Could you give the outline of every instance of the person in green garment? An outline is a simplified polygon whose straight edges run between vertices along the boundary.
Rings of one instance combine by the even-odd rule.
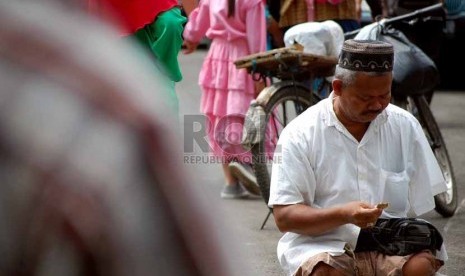
[[[125,38],[134,40],[144,48],[148,50],[146,54],[150,59],[154,61],[155,66],[156,76],[161,75],[161,79],[165,81],[169,96],[168,103],[174,112],[179,113],[178,100],[175,90],[175,82],[182,81],[182,75],[177,57],[183,43],[182,34],[187,18],[181,14],[181,7],[177,0],[83,0],[87,1],[87,5],[90,12],[115,24],[120,28],[120,35]]]
[[[183,77],[178,60],[178,54],[181,48],[183,41],[182,37],[183,27],[187,20],[181,13],[181,9],[179,7],[175,7],[167,11],[163,12],[157,16],[156,20],[135,32],[132,36],[136,38],[141,44],[154,54],[156,63],[158,68],[163,74],[167,76],[166,82],[169,88],[170,97],[173,108],[178,115],[179,111],[178,100],[175,89],[175,82],[181,81]]]

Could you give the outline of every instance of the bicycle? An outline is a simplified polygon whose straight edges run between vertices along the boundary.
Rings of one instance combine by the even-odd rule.
[[[279,128],[275,127],[275,132],[279,135],[280,130],[289,123],[289,119],[298,115],[306,109],[326,96],[321,93],[330,87],[330,83],[323,79],[318,87],[311,86],[309,91],[308,85],[303,85],[303,79],[313,84],[315,79],[327,76],[333,71],[337,60],[333,59],[322,66],[317,63],[307,69],[301,64],[304,53],[297,54],[295,49],[279,49],[248,56],[236,61],[237,68],[246,68],[250,74],[257,75],[261,78],[271,80],[276,77],[280,81],[272,83],[261,92],[256,100],[252,102],[246,116],[244,127],[245,133],[243,140],[243,146],[252,151],[252,164],[264,201],[268,204],[270,179],[269,165],[265,150],[265,141],[267,126],[270,122],[274,125],[278,123]],[[396,91],[392,90],[392,103],[396,104],[414,114],[422,125],[447,182],[447,192],[435,196],[436,211],[444,217],[449,217],[453,215],[457,207],[457,189],[451,161],[439,127],[430,109],[426,96],[431,91]],[[383,20],[379,23],[381,27],[393,29],[394,24],[411,20],[425,19],[444,10],[440,3],[405,15]],[[345,34],[346,39],[355,36],[360,30]],[[272,212],[271,208],[262,224],[262,230]],[[329,57],[313,56],[313,60],[323,60]],[[284,61],[282,53],[287,51],[291,53]],[[324,72],[327,74],[320,74],[316,72]]]
[[[269,86],[265,87],[251,104],[245,118],[244,126],[245,134],[242,142],[243,146],[252,151],[252,164],[263,199],[268,203],[270,176],[268,165],[270,160],[265,149],[265,139],[270,126],[274,129],[270,130],[279,137],[279,133],[290,121],[309,107],[324,98],[330,89],[331,84],[323,78],[333,75],[337,61],[336,57],[321,56],[305,53],[299,48],[290,47],[271,50],[244,57],[235,62],[237,68],[245,68],[251,74],[269,82]],[[271,208],[261,227],[263,228],[271,213]],[[309,88],[304,82],[318,84]]]

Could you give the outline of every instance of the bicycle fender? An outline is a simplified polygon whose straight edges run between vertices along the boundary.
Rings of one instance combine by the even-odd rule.
[[[288,81],[283,81],[271,85],[263,89],[260,93],[255,100],[252,101],[247,112],[245,116],[242,139],[241,143],[246,150],[251,150],[254,145],[261,142],[265,139],[264,135],[266,126],[268,121],[266,112],[264,108],[272,96],[283,87],[288,86],[292,82]]]
[[[257,100],[253,100],[250,105],[245,117],[244,122],[242,138],[241,145],[247,150],[251,150],[253,146],[261,141],[263,141],[264,137],[261,137],[264,129],[266,126],[266,114],[264,108],[259,104]]]

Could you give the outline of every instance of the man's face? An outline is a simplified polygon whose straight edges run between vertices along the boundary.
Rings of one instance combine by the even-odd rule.
[[[389,104],[391,97],[391,90],[392,74],[387,74],[379,76],[371,76],[363,73],[357,75],[355,82],[349,86],[339,88],[335,87],[335,93],[338,98],[339,104],[338,102],[339,115],[342,115],[346,121],[353,123],[367,123],[373,121]]]

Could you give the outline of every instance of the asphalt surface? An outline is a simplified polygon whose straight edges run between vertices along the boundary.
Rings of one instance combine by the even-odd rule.
[[[239,251],[232,260],[236,264],[242,275],[258,275],[279,276],[284,275],[277,260],[276,253],[276,245],[282,234],[277,230],[272,215],[262,231],[260,227],[268,212],[264,202],[261,198],[255,198],[243,200],[221,200],[219,195],[224,182],[223,176],[220,164],[207,159],[190,162],[184,162],[186,166],[196,174],[193,185],[200,185],[211,202],[212,208],[219,212],[222,218],[219,222],[227,225],[232,236],[230,238],[236,244]],[[449,259],[445,266],[439,271],[443,274],[452,276],[457,275],[465,275],[465,169],[465,91],[438,91],[435,95],[432,102],[432,110],[439,124],[448,148],[453,164],[458,187],[459,207],[455,215],[450,218],[444,218],[434,211],[422,216],[437,226],[444,236]],[[200,51],[187,56],[180,54],[180,60],[184,76],[183,81],[177,84],[176,89],[179,95],[181,124],[191,121],[201,115],[199,111],[201,94],[198,84],[198,74],[206,51]],[[201,156],[205,155],[200,148],[196,146],[194,155]],[[192,124],[188,123],[182,129],[192,133]],[[202,126],[197,124],[195,131],[201,131]]]

